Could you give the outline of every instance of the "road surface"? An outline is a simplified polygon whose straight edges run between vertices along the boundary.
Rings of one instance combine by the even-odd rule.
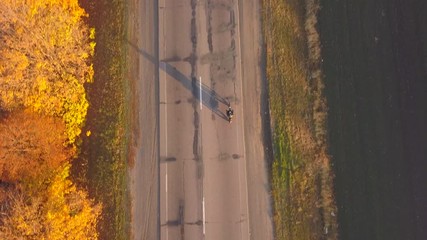
[[[132,219],[132,239],[273,239],[270,199],[266,165],[269,155],[268,128],[268,106],[265,100],[266,88],[261,69],[262,40],[260,32],[258,3],[227,0],[218,1],[174,0],[134,1],[136,11],[128,17],[135,20],[130,26],[131,57],[138,66],[130,76],[135,79],[134,92],[135,103],[134,110],[135,128],[134,135],[134,165],[131,171]],[[235,118],[231,124],[226,121],[225,110],[229,104],[234,108]]]

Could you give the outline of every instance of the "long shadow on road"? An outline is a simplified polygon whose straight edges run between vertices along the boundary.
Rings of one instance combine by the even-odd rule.
[[[184,87],[190,91],[195,99],[200,102],[218,116],[225,120],[228,119],[225,113],[220,110],[220,105],[230,106],[230,102],[225,98],[217,94],[215,90],[195,79],[189,78],[166,61],[160,61],[159,64],[159,68],[173,78],[181,83]],[[156,58],[137,46],[133,43],[127,40],[128,44],[133,48],[146,59],[155,64],[156,64],[158,60]]]

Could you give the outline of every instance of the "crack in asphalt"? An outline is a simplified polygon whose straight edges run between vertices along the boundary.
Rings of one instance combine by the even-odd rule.
[[[196,55],[197,53],[197,39],[196,16],[196,8],[197,0],[191,0],[192,17],[191,20],[191,33],[192,51],[190,55],[187,59],[190,64],[191,68],[191,88],[193,96],[198,96],[199,92],[197,86],[197,67],[196,63],[197,59]],[[195,131],[194,130],[193,145],[193,152],[194,158],[197,162],[200,161],[199,142],[199,131],[200,121],[199,114],[197,110],[197,103],[196,98],[193,97],[192,105],[194,113],[194,119],[193,123]],[[198,99],[201,99],[200,95]]]

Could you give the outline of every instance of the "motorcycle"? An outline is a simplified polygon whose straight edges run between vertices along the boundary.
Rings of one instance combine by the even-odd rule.
[[[232,108],[231,107],[230,105],[229,107],[226,111],[226,114],[228,118],[228,122],[231,123],[234,115],[234,112]]]

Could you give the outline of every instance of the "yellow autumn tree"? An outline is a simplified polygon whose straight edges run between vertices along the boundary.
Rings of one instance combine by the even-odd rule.
[[[93,67],[89,60],[94,52],[94,29],[89,29],[83,20],[87,15],[83,9],[79,7],[78,0],[0,0],[0,56],[0,108],[9,110],[25,106],[44,114],[62,117],[66,125],[66,129],[70,144],[81,134],[81,128],[84,123],[88,105],[85,92],[84,84],[93,80]]]
[[[47,190],[47,196],[48,196],[45,207],[46,217],[47,239],[53,240],[72,239],[97,239],[96,225],[101,212],[101,205],[93,205],[93,201],[88,200],[87,193],[76,188],[68,178],[70,165],[68,163],[53,179]]]
[[[96,228],[101,212],[101,205],[93,203],[93,200],[89,199],[86,192],[78,189],[68,178],[70,165],[65,163],[48,182],[46,186],[38,189],[28,189],[19,193],[11,194],[6,207],[2,207],[3,211],[0,218],[0,239],[37,239],[60,240],[94,240],[98,238],[98,234]]]

